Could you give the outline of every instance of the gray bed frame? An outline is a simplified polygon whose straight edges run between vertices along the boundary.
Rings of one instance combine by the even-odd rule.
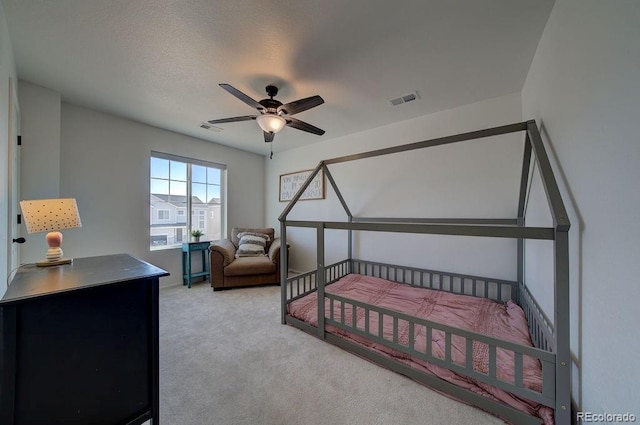
[[[523,122],[321,161],[298,191],[279,217],[282,244],[287,244],[287,227],[315,228],[317,237],[317,269],[287,279],[287,250],[281,251],[281,318],[283,324],[289,324],[427,385],[518,424],[539,424],[542,420],[414,369],[327,332],[326,324],[342,329],[496,387],[554,409],[556,425],[571,424],[571,390],[569,320],[569,271],[568,234],[570,223],[546,152],[535,121]],[[328,167],[334,164],[515,132],[524,132],[524,149],[517,217],[512,219],[383,218],[353,217]],[[524,346],[385,309],[325,292],[325,286],[350,273],[365,274],[415,286],[492,299],[501,303],[511,299],[524,309],[534,347]],[[517,281],[511,281],[366,261],[353,258],[353,231],[371,231],[508,238],[517,239]],[[551,240],[554,248],[554,319],[552,324],[524,284],[524,243],[526,239]],[[286,218],[320,169],[326,175],[348,217],[348,222],[322,221],[293,221]],[[533,156],[541,178],[553,219],[553,227],[525,227],[525,204],[530,177],[530,169]],[[348,258],[335,264],[325,265],[325,229],[340,229],[348,231]],[[318,292],[318,326],[312,326],[287,314],[287,304],[314,291]],[[523,356],[537,358],[542,366],[542,392],[532,391],[523,385]],[[514,382],[505,382],[496,376],[496,349],[514,352]],[[471,361],[474,340],[489,346],[489,365],[487,374],[475,370]],[[383,338],[380,331],[368,329],[369,315],[375,315],[384,320],[393,320],[394,332],[392,339]],[[451,356],[451,341],[454,335],[466,339],[466,364],[454,363]],[[361,329],[344,321],[345,306],[351,306],[353,312],[364,310],[367,328]],[[445,358],[432,355],[431,335],[434,329],[445,334]],[[409,345],[404,345],[398,342],[398,325],[400,321],[409,325]],[[419,327],[427,332],[427,347],[414,347],[414,330]],[[325,311],[324,299],[330,299],[330,312]],[[342,311],[336,318],[336,307]]]

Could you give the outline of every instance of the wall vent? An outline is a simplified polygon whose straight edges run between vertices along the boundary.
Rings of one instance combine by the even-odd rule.
[[[202,122],[200,126],[201,128],[215,132],[221,132],[223,129],[214,125],[210,124],[207,122]]]
[[[392,106],[396,106],[419,99],[418,93],[415,91],[408,94],[389,100],[389,102]]]

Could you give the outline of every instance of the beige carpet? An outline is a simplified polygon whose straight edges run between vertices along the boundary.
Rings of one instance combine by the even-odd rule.
[[[213,292],[207,283],[196,283],[190,290],[180,285],[160,290],[160,425],[238,425],[242,424],[287,425],[345,424],[352,425],[505,424],[500,420],[481,411],[443,396],[409,379],[371,363],[294,328],[280,324],[280,288],[272,286]]]

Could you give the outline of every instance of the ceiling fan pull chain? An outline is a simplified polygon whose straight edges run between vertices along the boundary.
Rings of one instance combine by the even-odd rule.
[[[270,150],[271,150],[270,155],[270,159],[272,159],[273,155],[273,151],[272,146],[273,146],[271,143]]]

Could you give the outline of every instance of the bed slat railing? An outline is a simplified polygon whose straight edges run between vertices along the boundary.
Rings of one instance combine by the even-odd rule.
[[[417,287],[437,290],[489,299],[503,303],[509,300],[519,303],[519,288],[517,282],[512,281],[475,276],[395,265],[362,260],[352,259],[351,269],[353,273],[361,274],[380,278]]]
[[[379,263],[361,260],[344,260],[326,267],[326,280],[328,285],[351,272],[373,276],[418,287],[439,290],[491,299],[500,302],[504,302],[509,299],[517,300],[517,283],[511,281],[423,269]],[[316,270],[287,278],[287,300],[292,301],[317,289],[316,278]]]
[[[550,321],[547,317],[524,285],[520,285],[519,293],[520,297],[519,304],[522,308],[527,319],[530,333],[534,346],[543,350],[555,352],[554,337],[554,328]]]
[[[366,338],[391,349],[446,368],[461,374],[505,390],[514,394],[551,407],[555,407],[555,357],[552,353],[533,347],[521,345],[419,318],[402,313],[368,304],[326,292],[324,297],[330,300],[325,323],[355,335]],[[524,364],[527,357],[537,360],[542,366],[542,389],[538,391],[528,388],[524,381]],[[498,373],[498,350],[514,358],[514,370],[504,376]],[[444,353],[436,354],[433,339],[436,333],[444,337]],[[464,359],[454,356],[453,340],[464,341]],[[480,366],[474,362],[474,353],[478,353],[478,358],[482,357],[479,350],[488,350],[488,364]],[[425,347],[416,347],[417,335],[425,333]],[[392,323],[392,335],[384,334],[384,323]],[[399,337],[408,328],[407,342]],[[372,327],[369,322],[373,319],[377,319],[377,326]],[[364,323],[358,321],[358,316],[365,317]]]
[[[286,281],[286,296],[287,304],[317,290],[317,270],[314,270],[290,277]],[[350,260],[346,259],[325,267],[326,285],[328,285],[336,281],[350,273]]]
[[[317,289],[316,276],[316,270],[296,275],[286,280],[286,297],[287,303],[291,302],[308,294],[316,290]]]

